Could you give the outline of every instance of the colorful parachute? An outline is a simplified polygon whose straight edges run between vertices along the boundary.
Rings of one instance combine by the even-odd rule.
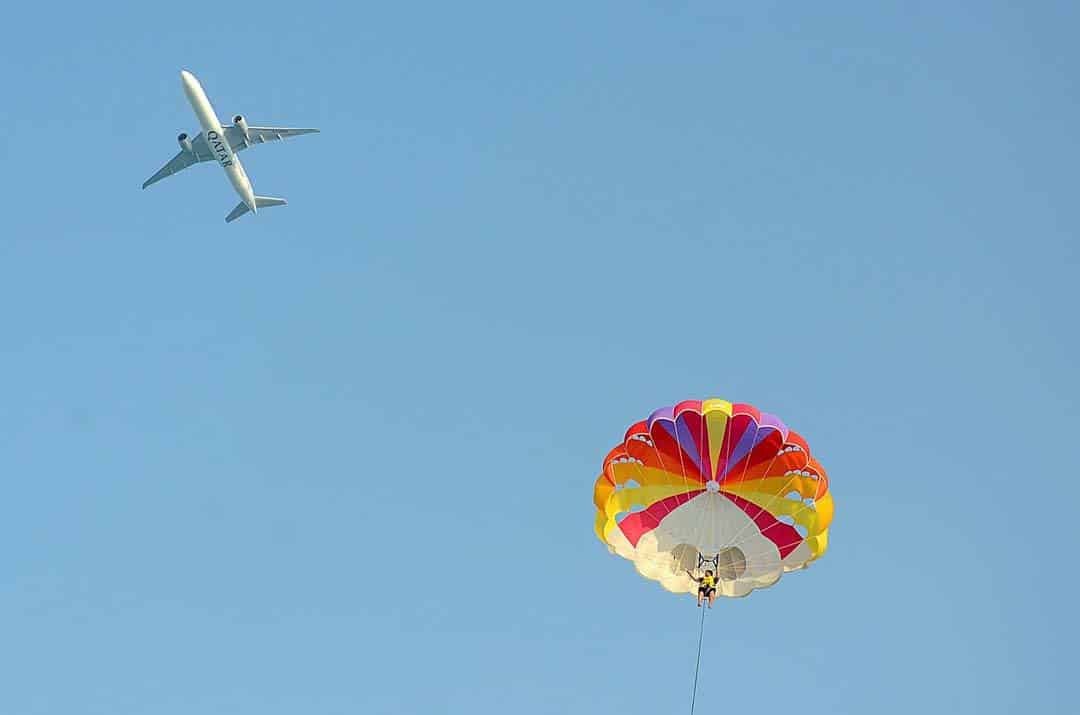
[[[736,598],[775,583],[784,572],[802,568],[825,552],[834,507],[825,471],[811,455],[806,441],[774,416],[760,412],[751,405],[714,400],[688,401],[655,412],[647,419],[629,427],[622,443],[608,454],[594,489],[597,534],[612,552],[632,561],[641,575],[657,581],[667,590],[678,593],[696,591],[696,584],[685,572],[712,569],[719,579],[718,593]]]

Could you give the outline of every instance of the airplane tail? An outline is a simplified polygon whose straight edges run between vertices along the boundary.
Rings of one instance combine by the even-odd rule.
[[[286,199],[260,196],[255,196],[255,202],[256,208],[261,208],[286,205]],[[249,211],[249,207],[242,201],[229,213],[225,220],[228,223],[240,217]]]

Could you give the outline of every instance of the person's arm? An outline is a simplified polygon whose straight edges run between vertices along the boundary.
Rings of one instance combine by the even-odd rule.
[[[689,570],[685,570],[688,575],[694,581],[700,584],[701,580],[701,579],[694,576]]]

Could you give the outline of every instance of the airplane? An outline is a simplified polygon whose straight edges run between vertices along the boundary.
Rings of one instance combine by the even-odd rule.
[[[231,222],[248,212],[257,213],[258,208],[286,205],[286,201],[280,198],[256,196],[251,183],[239,159],[238,152],[255,145],[319,131],[311,128],[284,128],[249,126],[243,116],[235,115],[232,126],[223,128],[198,80],[188,70],[182,70],[180,74],[184,92],[203,130],[193,139],[183,132],[177,138],[181,151],[142,185],[143,189],[196,163],[215,160],[221,165],[233,187],[242,200],[225,218],[226,223]]]

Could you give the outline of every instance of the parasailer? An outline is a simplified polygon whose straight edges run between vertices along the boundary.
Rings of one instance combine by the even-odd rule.
[[[716,597],[716,579],[712,571],[707,569],[701,578],[695,577],[688,569],[686,572],[694,581],[698,583],[697,598],[697,606],[701,608],[703,601],[707,599],[708,606],[711,610]]]

